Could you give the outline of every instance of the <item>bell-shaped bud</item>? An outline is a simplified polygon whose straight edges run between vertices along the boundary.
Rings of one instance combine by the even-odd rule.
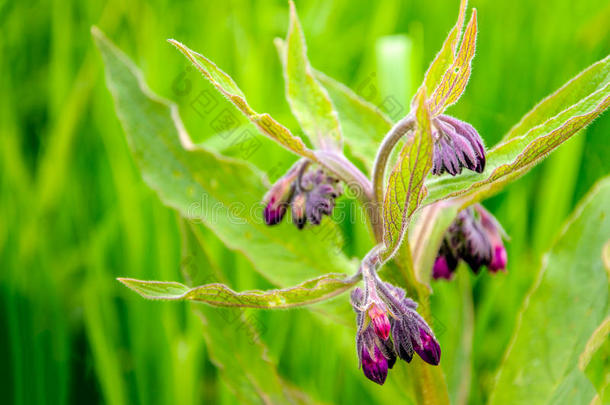
[[[475,273],[479,271],[481,266],[487,265],[491,262],[492,254],[492,247],[490,239],[478,220],[475,219],[471,210],[467,208],[460,230],[463,235],[463,242],[458,251],[459,256],[466,262]]]
[[[494,216],[479,204],[475,204],[474,208],[480,216],[480,220],[482,227],[486,233],[491,245],[491,257],[488,266],[489,270],[494,273],[500,270],[504,271],[506,269],[507,261],[507,253],[502,238],[507,236],[501,226]]]
[[[370,318],[375,332],[377,336],[383,340],[387,340],[389,338],[391,326],[387,313],[383,308],[382,310],[382,305],[372,303],[368,310],[368,314]]]
[[[279,223],[283,219],[294,191],[294,185],[293,183],[296,177],[296,171],[292,170],[277,181],[265,196],[263,200],[265,206],[263,215],[266,225],[274,225]]]
[[[372,381],[380,385],[383,385],[386,379],[388,372],[388,361],[377,346],[373,347],[372,353],[363,345],[360,351],[361,362],[363,371],[366,377]]]
[[[327,175],[321,170],[309,172],[303,177],[303,188],[308,190],[307,195],[306,207],[305,209],[307,218],[309,222],[315,225],[320,224],[323,215],[331,215],[335,204],[335,199],[341,195],[341,189],[337,179]]]
[[[507,253],[505,248],[502,242],[500,240],[499,244],[495,245],[493,249],[491,262],[488,267],[490,271],[495,272],[499,270],[505,271],[507,263]]]
[[[435,130],[435,137],[433,161],[432,174],[439,175],[445,172],[445,171],[454,176],[461,173],[464,167],[470,170],[480,173],[484,170],[486,161],[485,154],[485,150],[482,139],[472,125],[447,115],[440,115],[433,120],[433,126]]]
[[[413,346],[411,342],[411,334],[408,327],[407,323],[408,321],[404,319],[399,319],[394,322],[392,330],[392,336],[394,343],[394,347],[396,352],[401,359],[409,363],[412,359],[414,351]]]
[[[412,340],[413,348],[416,353],[426,362],[432,365],[438,365],[440,361],[441,352],[439,343],[429,329],[420,326],[419,331],[419,336]]]
[[[449,280],[453,278],[453,275],[457,267],[458,259],[454,255],[447,241],[443,240],[442,244],[437,257],[434,264],[433,268],[432,277],[436,280],[441,278]]]
[[[303,229],[306,223],[307,218],[306,213],[306,205],[307,201],[305,193],[297,193],[294,197],[291,203],[292,222],[296,225],[298,229]]]
[[[493,274],[499,270],[505,270],[507,262],[507,255],[503,240],[507,236],[498,221],[486,210],[480,204],[476,204],[460,212],[445,234],[444,239],[433,267],[433,275],[435,279],[443,278],[450,279],[457,266],[459,260],[465,261],[476,274],[482,266],[486,266]]]

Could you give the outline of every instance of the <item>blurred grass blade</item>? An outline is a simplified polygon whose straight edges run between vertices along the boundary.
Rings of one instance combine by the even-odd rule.
[[[604,87],[598,90],[544,123],[530,130],[523,136],[506,141],[493,148],[487,155],[487,164],[484,172],[479,174],[471,172],[455,177],[445,176],[429,180],[428,185],[429,194],[425,202],[427,204],[443,199],[459,196],[469,196],[471,200],[480,200],[500,191],[505,185],[524,174],[556,148],[603,113],[610,105],[610,82]]]
[[[277,286],[293,285],[326,273],[352,273],[352,263],[341,253],[336,250],[334,235],[339,234],[332,221],[324,222],[317,232],[297,232],[291,224],[286,223],[273,227],[266,226],[262,220],[262,209],[260,201],[266,190],[263,184],[264,175],[245,162],[221,157],[201,148],[186,150],[181,142],[190,145],[190,140],[178,115],[176,106],[152,94],[143,81],[139,72],[120,50],[105,38],[99,30],[94,29],[93,33],[106,65],[107,84],[115,100],[117,112],[127,136],[131,149],[148,185],[157,192],[161,200],[167,205],[177,210],[182,216],[204,224],[212,230],[228,247],[244,254],[261,274]]]
[[[532,404],[563,403],[568,404],[589,403],[595,394],[594,388],[578,367],[579,354],[584,352],[587,340],[608,314],[608,280],[602,260],[602,250],[610,234],[610,177],[597,184],[578,206],[552,249],[546,256],[536,284],[525,299],[513,338],[499,371],[496,385],[491,396],[490,404],[525,403]]]
[[[555,92],[543,100],[538,104],[529,112],[505,135],[504,140],[507,140],[521,136],[525,134],[533,128],[539,126],[566,109],[567,107],[577,104],[580,100],[585,98],[589,95],[603,89],[610,81],[610,55],[589,67],[565,84]]]
[[[119,277],[119,281],[145,298],[161,300],[186,300],[206,303],[213,306],[226,307],[241,307],[275,309],[309,305],[338,295],[354,285],[356,281],[345,280],[345,276],[341,274],[328,274],[302,283],[294,287],[277,290],[263,291],[259,290],[247,291],[239,293],[232,290],[224,284],[216,283],[191,288],[176,282],[152,281],[145,281]]]
[[[359,86],[362,92],[369,92],[368,96],[377,103],[379,107],[394,123],[409,113],[409,104],[419,86],[419,76],[415,81],[413,70],[417,69],[417,59],[412,38],[404,34],[383,36],[375,41],[375,57],[376,73],[368,76]],[[379,89],[375,88],[375,82]]]
[[[303,130],[317,148],[328,150],[342,150],[342,133],[336,111],[326,90],[316,79],[307,56],[307,52],[304,34],[297,15],[294,3],[290,0],[290,23],[286,40],[284,63],[284,75],[286,83],[286,94],[292,111],[299,122]]]
[[[424,180],[432,166],[433,143],[430,116],[425,101],[425,91],[422,86],[416,98],[416,128],[412,136],[408,138],[400,153],[398,160],[389,177],[383,204],[383,216],[384,242],[385,246],[382,256],[385,260],[395,254],[405,234],[412,215],[419,206],[425,195],[426,191],[424,184]]]
[[[169,42],[181,51],[197,68],[216,88],[221,93],[237,106],[240,111],[258,127],[260,131],[279,143],[282,146],[298,155],[306,157],[315,161],[316,159],[312,151],[307,148],[300,138],[295,136],[286,128],[273,119],[270,115],[265,113],[261,114],[254,111],[248,104],[243,93],[236,84],[233,79],[220,69],[212,62],[200,54],[190,49],[176,40],[171,39]]]
[[[460,4],[460,8],[456,24],[452,29],[443,44],[440,50],[426,72],[424,80],[424,85],[426,90],[426,94],[431,95],[435,92],[445,74],[449,68],[454,62],[456,49],[462,34],[462,28],[465,17],[465,14],[467,6],[467,0],[461,0]]]
[[[465,31],[462,43],[453,63],[446,71],[440,83],[431,98],[430,107],[434,115],[439,114],[448,107],[456,102],[462,94],[470,77],[471,69],[471,62],[475,54],[477,29],[476,9],[473,9],[472,15]]]

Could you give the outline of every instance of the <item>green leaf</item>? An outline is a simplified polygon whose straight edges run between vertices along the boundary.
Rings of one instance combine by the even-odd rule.
[[[313,73],[318,82],[324,86],[337,110],[339,120],[344,136],[344,140],[354,157],[358,158],[369,172],[372,168],[377,150],[384,136],[391,128],[393,123],[379,108],[365,100],[348,87],[323,73],[312,68]],[[283,65],[285,58],[285,42],[277,37],[274,41]]]
[[[481,174],[470,172],[454,177],[448,175],[428,180],[427,185],[429,193],[423,204],[428,204],[443,199],[459,196],[469,197],[469,202],[477,201],[486,198],[499,191],[507,184],[524,174],[560,145],[589,124],[610,106],[610,83],[604,87],[589,95],[560,114],[533,128],[524,135],[519,137],[510,139],[498,145],[488,152],[485,171]]]
[[[263,276],[279,287],[290,285],[328,273],[352,273],[355,267],[336,246],[335,239],[340,234],[332,221],[324,221],[320,227],[299,232],[289,221],[274,227],[266,226],[262,220],[262,205],[259,200],[265,195],[264,174],[245,162],[223,157],[192,145],[178,114],[176,106],[154,95],[146,86],[137,67],[95,28],[93,34],[105,62],[107,84],[114,98],[117,113],[126,133],[130,147],[148,185],[157,192],[162,201],[179,212],[183,217],[209,227],[228,248],[242,252]]]
[[[400,153],[398,160],[389,177],[383,204],[384,251],[380,255],[385,259],[394,255],[404,237],[412,215],[419,206],[426,193],[426,189],[424,185],[424,180],[432,166],[433,141],[431,128],[430,115],[426,105],[425,91],[422,87],[416,97],[416,128],[412,136],[408,138]]]
[[[607,86],[610,81],[610,55],[602,60],[595,63],[573,78],[566,83],[558,90],[544,99],[529,112],[505,135],[504,140],[515,138],[524,135],[533,128],[539,126],[566,109],[570,106],[578,104],[579,101]]]
[[[593,387],[578,367],[580,355],[586,351],[586,342],[608,314],[608,281],[602,260],[602,250],[610,232],[610,177],[598,183],[578,206],[551,250],[545,257],[544,263],[534,286],[524,301],[515,332],[498,374],[497,383],[491,395],[490,404],[526,403],[531,404],[563,403],[568,404],[589,403],[595,394]]]
[[[286,41],[284,61],[284,73],[286,84],[286,94],[292,111],[304,131],[316,147],[327,150],[342,150],[342,133],[336,111],[327,92],[314,76],[312,68],[307,57],[307,50],[304,36],[293,1],[290,1],[290,23]]]
[[[272,309],[277,308],[287,308],[312,304],[335,296],[345,291],[355,284],[356,280],[346,280],[344,274],[327,274],[289,288],[263,291],[259,290],[240,292],[235,292],[224,284],[214,283],[191,288],[177,282],[151,281],[145,281],[120,277],[119,281],[145,298],[160,300],[182,300],[200,302],[219,307],[242,307]]]
[[[610,317],[607,317],[591,336],[587,342],[585,349],[580,356],[578,364],[580,370],[585,373],[596,389],[599,397],[607,404],[610,396]]]
[[[270,115],[265,113],[261,114],[257,113],[248,105],[244,95],[232,78],[220,69],[212,62],[200,54],[194,51],[177,41],[172,39],[168,41],[181,51],[206,78],[214,85],[216,89],[228,99],[249,119],[256,125],[261,132],[296,154],[317,161],[312,151],[307,148],[301,139],[291,134],[289,130],[273,119]]]
[[[464,91],[470,76],[471,70],[471,62],[475,54],[476,42],[477,28],[476,9],[473,9],[472,15],[465,31],[463,40],[451,66],[447,69],[434,93],[431,98],[430,105],[433,115],[439,114],[457,101]]]
[[[424,80],[424,85],[426,90],[426,94],[433,95],[446,72],[454,62],[456,49],[462,33],[462,28],[465,17],[465,14],[467,6],[467,0],[461,0],[459,13],[457,22],[450,32],[443,44],[440,50],[426,72]]]
[[[429,288],[431,279],[433,266],[446,231],[456,217],[458,210],[458,204],[451,202],[441,201],[425,207],[421,210],[412,233],[409,236],[412,252],[414,270],[417,281],[425,285]]]
[[[370,173],[377,150],[385,134],[393,127],[390,119],[374,105],[363,99],[346,86],[318,71],[314,71],[316,78],[325,87],[337,109],[340,123],[344,133],[344,138],[353,155],[361,160]]]

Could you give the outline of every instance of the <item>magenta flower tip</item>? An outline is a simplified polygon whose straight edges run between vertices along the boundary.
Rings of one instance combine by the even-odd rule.
[[[421,345],[418,341],[413,342],[414,349],[422,359],[424,361],[432,365],[438,365],[440,362],[441,351],[439,343],[436,340],[434,336],[429,333],[425,329],[420,327],[420,333]]]
[[[362,368],[366,377],[372,381],[380,385],[383,385],[386,379],[388,372],[388,361],[377,346],[374,347],[372,358],[366,347],[363,346],[361,350]]]
[[[385,311],[377,305],[373,303],[368,311],[376,335],[383,340],[387,340],[389,338],[391,327],[389,319]]]

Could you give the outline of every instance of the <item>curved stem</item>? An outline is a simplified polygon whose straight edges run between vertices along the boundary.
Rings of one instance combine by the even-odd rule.
[[[383,186],[385,173],[385,169],[392,151],[397,142],[414,127],[414,120],[413,115],[409,114],[395,124],[385,137],[378,150],[374,165],[372,177],[373,197],[373,207],[377,221],[381,228],[381,220],[382,216],[381,209],[383,201],[384,191]],[[383,241],[378,239],[378,242]],[[382,233],[379,235],[382,237]]]

